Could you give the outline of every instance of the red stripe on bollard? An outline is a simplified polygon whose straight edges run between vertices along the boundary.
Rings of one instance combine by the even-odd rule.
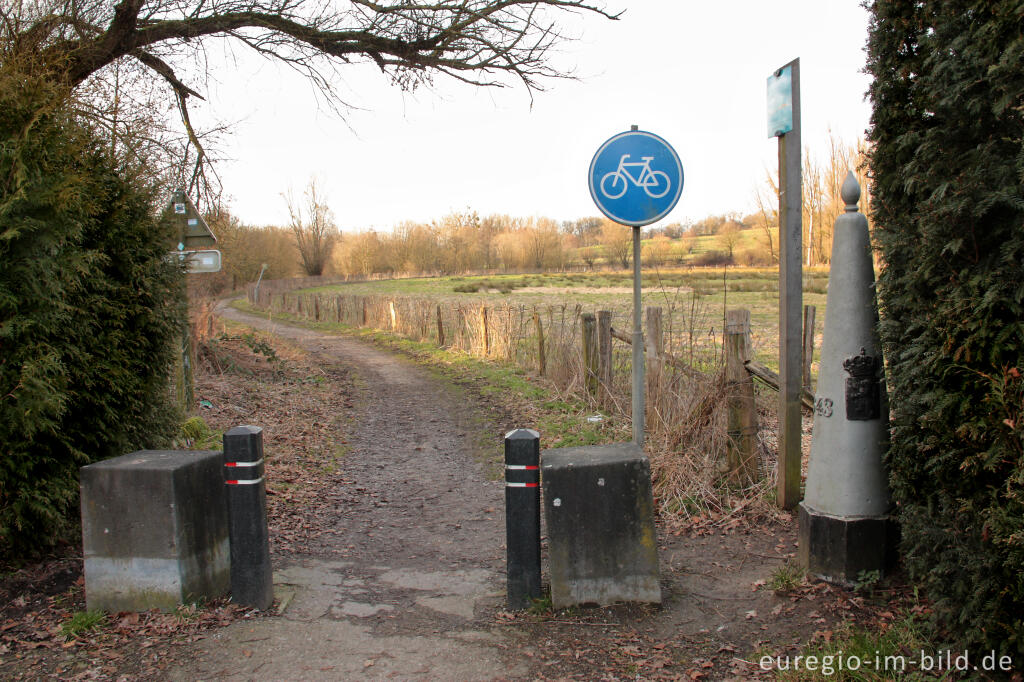
[[[252,462],[225,462],[224,465],[226,467],[254,467],[262,465],[265,459],[261,458],[259,460]]]

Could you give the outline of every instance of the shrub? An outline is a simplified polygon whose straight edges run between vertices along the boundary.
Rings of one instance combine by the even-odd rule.
[[[935,619],[967,645],[1024,654],[1024,416],[1022,412],[1022,353],[1024,349],[1024,230],[1024,98],[1024,40],[1020,32],[1019,1],[873,2],[868,67],[875,79],[871,87],[875,234],[885,262],[880,272],[881,334],[887,356],[893,418],[889,461],[892,488],[903,527],[902,553],[912,578],[922,583],[935,603]]]
[[[718,266],[733,265],[733,258],[725,251],[713,250],[709,250],[695,256],[692,261],[692,265],[697,266]]]
[[[750,267],[763,266],[768,266],[774,264],[770,254],[766,248],[757,247],[759,248],[749,249],[738,251],[735,255],[735,262],[739,265]]]
[[[66,112],[60,89],[8,65],[0,69],[0,349],[0,445],[0,560],[55,543],[77,515],[78,467],[138,448],[163,444],[176,430],[177,417],[169,406],[168,375],[173,356],[170,340],[181,333],[183,316],[181,271],[165,259],[168,239],[155,218],[153,190],[126,176],[104,146]]]

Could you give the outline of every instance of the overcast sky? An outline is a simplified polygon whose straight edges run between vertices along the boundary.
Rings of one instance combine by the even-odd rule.
[[[232,212],[249,224],[286,224],[288,215],[282,192],[300,195],[312,176],[318,179],[342,230],[388,229],[405,220],[430,221],[454,210],[569,219],[598,214],[589,194],[586,175],[591,158],[603,141],[635,124],[668,140],[678,152],[684,166],[685,184],[681,200],[663,222],[683,221],[732,210],[751,211],[753,189],[777,162],[777,140],[767,137],[766,80],[773,70],[800,57],[804,145],[824,151],[829,130],[850,143],[863,134],[869,120],[864,49],[868,17],[858,0],[737,0],[713,3],[678,0],[608,0],[609,9],[625,9],[620,21],[566,15],[565,29],[580,39],[563,44],[555,64],[574,71],[580,79],[550,81],[532,98],[522,86],[482,89],[444,80],[409,95],[390,85],[373,65],[346,66],[337,90],[354,109],[339,116],[323,104],[300,74],[241,54],[210,83],[208,101],[195,110],[194,117],[238,122],[221,148],[231,158],[218,168]]]

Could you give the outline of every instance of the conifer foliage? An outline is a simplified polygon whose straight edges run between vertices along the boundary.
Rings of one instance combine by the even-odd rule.
[[[894,416],[889,465],[903,530],[903,557],[911,574],[935,601],[937,620],[966,644],[1024,654],[1024,387],[1024,84],[1024,17],[1018,0],[877,1],[871,3],[868,68],[871,74],[873,215],[883,262],[879,284],[890,393]]]
[[[77,516],[78,468],[90,462],[165,443],[177,424],[167,388],[174,336],[182,333],[183,297],[180,268],[166,260],[167,244],[154,213],[154,194],[109,157],[109,148],[68,114],[60,87],[9,64],[0,68],[0,450],[0,561],[52,544]]]

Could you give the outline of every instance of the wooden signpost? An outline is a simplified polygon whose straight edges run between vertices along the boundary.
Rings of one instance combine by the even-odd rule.
[[[801,259],[802,223],[801,133],[799,59],[795,59],[772,74],[768,79],[768,135],[779,139],[779,217],[780,237],[779,301],[780,367],[779,415],[780,428],[779,441],[777,499],[781,508],[794,509],[801,499],[801,437],[802,301],[802,264]]]

